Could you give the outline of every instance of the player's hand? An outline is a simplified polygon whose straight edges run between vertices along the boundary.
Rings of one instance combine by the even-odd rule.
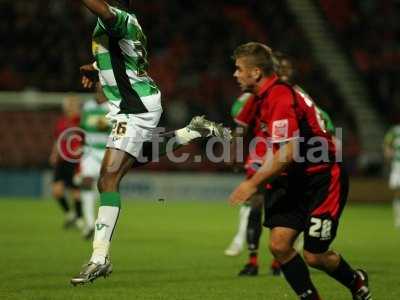
[[[82,76],[81,82],[84,88],[91,89],[94,85],[98,78],[98,72],[95,68],[93,64],[88,64],[80,67],[80,72]]]
[[[241,183],[231,194],[229,198],[229,201],[231,205],[236,205],[241,204],[245,202],[253,195],[257,192],[257,186],[250,180],[246,180]]]
[[[85,76],[82,76],[82,78],[81,82],[84,88],[89,89],[91,89],[93,87],[94,83],[91,79]]]

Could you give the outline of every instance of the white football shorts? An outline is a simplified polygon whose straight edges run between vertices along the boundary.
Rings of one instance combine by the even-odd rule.
[[[393,162],[391,167],[391,171],[389,179],[389,187],[392,189],[400,189],[400,162]]]
[[[119,107],[110,101],[110,112],[106,115],[113,125],[113,128],[111,132],[107,143],[107,147],[121,150],[128,153],[136,158],[140,157],[141,150],[145,141],[151,141],[154,130],[157,128],[162,113],[161,100],[161,93],[141,98],[143,103],[149,112],[137,114],[119,114]]]

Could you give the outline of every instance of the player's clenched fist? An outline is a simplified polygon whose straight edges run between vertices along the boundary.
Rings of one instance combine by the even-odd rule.
[[[84,88],[91,89],[96,81],[98,80],[98,71],[95,67],[94,64],[88,64],[80,67],[80,72],[82,76],[81,82]]]

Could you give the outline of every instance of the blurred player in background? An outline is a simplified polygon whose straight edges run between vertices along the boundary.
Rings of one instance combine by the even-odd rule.
[[[392,127],[386,134],[384,140],[384,154],[385,158],[391,162],[391,168],[389,180],[389,186],[391,190],[393,190],[394,195],[393,202],[394,221],[395,227],[400,229],[400,124]]]
[[[361,270],[355,270],[338,254],[329,248],[336,236],[339,219],[347,199],[348,187],[348,179],[341,163],[336,161],[336,150],[332,137],[327,131],[312,100],[304,93],[279,80],[275,72],[273,52],[266,46],[259,43],[250,43],[239,46],[234,53],[236,70],[234,75],[243,91],[253,93],[256,100],[256,127],[258,136],[268,142],[270,148],[262,165],[252,177],[242,182],[233,192],[230,197],[231,204],[238,204],[248,200],[252,195],[256,194],[259,187],[271,181],[271,186],[267,191],[264,207],[265,219],[264,225],[270,228],[269,246],[272,253],[280,263],[283,274],[290,285],[300,299],[313,300],[321,299],[311,280],[305,260],[309,266],[320,269],[349,289],[355,300],[368,300],[372,299],[368,286],[367,274]],[[304,260],[292,246],[300,233],[304,231]],[[313,146],[318,147],[320,156],[310,157],[314,152]],[[317,145],[310,143],[313,137]]]
[[[133,1],[125,0],[80,0],[92,13],[98,16],[97,24],[94,30],[92,50],[95,58],[95,63],[87,65],[81,67],[82,76],[82,83],[84,87],[91,88],[98,75],[104,92],[108,100],[110,111],[107,116],[113,124],[113,128],[109,137],[105,154],[102,163],[98,185],[100,196],[100,205],[96,222],[92,256],[79,274],[71,279],[71,284],[84,284],[92,281],[101,276],[105,277],[113,271],[109,255],[110,244],[120,212],[121,200],[119,189],[120,181],[132,167],[142,164],[141,156],[151,159],[156,155],[162,155],[167,151],[168,141],[163,142],[158,153],[154,153],[152,146],[153,133],[158,125],[162,113],[161,96],[159,89],[147,73],[148,64],[147,59],[146,38],[136,17],[132,12]],[[174,139],[178,146],[187,144],[196,139],[204,137],[217,136],[230,139],[230,132],[222,126],[206,120],[202,117],[194,117],[188,126],[170,133],[165,133],[162,137],[166,139]]]
[[[249,199],[248,203],[250,210],[248,214],[248,218],[246,230],[246,239],[249,252],[249,260],[243,269],[239,272],[239,276],[253,276],[258,274],[258,256],[259,242],[262,231],[262,210],[264,198],[264,190],[261,189]],[[234,119],[238,126],[238,131],[252,140],[256,136],[256,132],[254,132],[254,122],[256,114],[255,97],[251,94],[245,94],[247,97],[246,103]],[[264,156],[267,150],[265,143],[256,142],[255,145],[251,144],[250,145],[249,153],[245,161],[244,168],[246,172],[246,178],[250,178],[257,172],[258,168],[262,166]]]
[[[98,194],[96,183],[99,177],[101,164],[106,148],[107,141],[111,127],[109,122],[105,117],[108,112],[108,103],[102,89],[101,84],[97,81],[95,89],[95,99],[85,102],[82,109],[81,118],[81,127],[85,133],[85,138],[84,142],[83,155],[80,162],[80,182],[81,196],[83,204],[83,214],[85,221],[85,226],[84,237],[88,239],[94,234],[96,201]]]
[[[63,115],[57,121],[55,131],[55,142],[52,149],[49,160],[50,164],[54,169],[54,175],[52,187],[52,193],[65,214],[64,228],[68,228],[75,224],[82,231],[84,227],[84,222],[82,218],[82,208],[79,189],[74,183],[73,179],[78,167],[80,156],[80,136],[75,136],[76,132],[75,129],[79,127],[80,113],[80,100],[75,96],[67,96],[63,102]],[[67,199],[67,192],[69,192],[73,203],[74,209],[71,208]]]
[[[235,256],[239,255],[242,251],[246,240],[246,235],[248,222],[248,218],[250,211],[250,206],[249,202],[247,202],[241,206],[239,213],[239,219],[238,230],[231,242],[229,246],[225,249],[224,254],[228,256]],[[244,93],[236,100],[232,106],[231,111],[231,117],[235,120],[242,110],[245,105],[252,95],[253,94],[248,93]],[[237,127],[234,131],[234,136],[240,136],[245,135],[246,127],[237,123],[236,122]],[[234,165],[233,167],[234,171],[238,171],[238,168]]]

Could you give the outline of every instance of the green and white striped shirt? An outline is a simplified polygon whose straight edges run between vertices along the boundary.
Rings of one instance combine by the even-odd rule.
[[[384,140],[385,145],[389,147],[394,150],[393,162],[400,162],[400,125],[397,125],[393,127],[386,133]]]
[[[145,97],[159,93],[159,89],[147,74],[148,60],[147,62],[146,38],[138,21],[135,15],[126,12],[116,8],[111,7],[116,16],[115,21],[110,25],[105,24],[99,17],[93,33],[92,46],[92,51],[95,58],[97,67],[99,70],[99,78],[103,88],[104,93],[109,101],[120,108],[120,113],[134,114],[137,113],[143,113],[148,111],[143,103]]]
[[[109,110],[107,102],[99,104],[94,100],[90,100],[85,102],[82,109],[81,118],[81,122],[80,126],[85,132],[85,147],[100,149],[104,149],[105,150],[109,134],[111,127],[108,120],[106,116]]]
[[[238,116],[243,108],[247,102],[252,96],[252,94],[250,93],[244,93],[240,96],[239,96],[233,104],[231,108],[231,116],[234,118]]]

